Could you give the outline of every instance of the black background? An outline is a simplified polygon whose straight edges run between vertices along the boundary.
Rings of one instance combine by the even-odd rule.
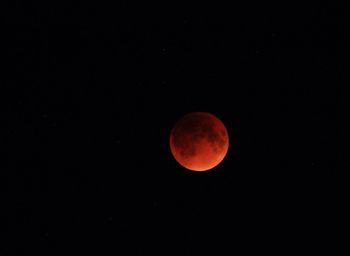
[[[6,7],[8,35],[6,85],[14,99],[9,107],[8,166],[11,173],[9,184],[11,202],[8,237],[15,242],[2,247],[3,255],[203,255],[254,255],[258,254],[295,255],[346,255],[342,233],[345,209],[340,163],[342,156],[339,151],[342,133],[342,121],[345,45],[349,38],[344,29],[344,12],[342,6],[313,4],[302,6],[272,6],[233,3],[230,7],[217,4],[145,3],[119,2],[114,5],[83,2],[79,4],[20,3],[15,1]],[[230,149],[224,161],[213,170],[202,173],[190,172],[178,165],[170,154],[168,142],[171,128],[182,115],[192,111],[207,111],[216,115],[226,124],[230,137]]]

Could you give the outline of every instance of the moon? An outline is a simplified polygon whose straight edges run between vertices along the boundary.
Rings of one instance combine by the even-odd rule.
[[[205,112],[192,112],[183,116],[181,119],[177,121],[170,133],[170,146],[171,152],[177,162],[184,167],[192,171],[206,171],[211,169],[218,165],[225,157],[227,153],[229,145],[229,139],[227,130],[222,121],[212,114]]]

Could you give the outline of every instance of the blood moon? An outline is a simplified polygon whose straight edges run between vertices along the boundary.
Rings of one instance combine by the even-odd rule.
[[[187,169],[194,171],[206,171],[215,167],[223,160],[227,153],[229,145],[229,139],[227,130],[222,121],[212,114],[205,112],[191,112],[182,117],[174,126],[170,134],[170,148],[173,155],[177,162]]]

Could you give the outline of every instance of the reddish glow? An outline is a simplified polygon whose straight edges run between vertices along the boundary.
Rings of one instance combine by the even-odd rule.
[[[184,167],[193,171],[205,171],[213,168],[219,164],[223,160],[227,153],[229,144],[229,140],[227,130],[223,123],[216,117],[210,113],[200,112],[193,112],[186,115],[176,123],[170,134],[170,148],[173,155],[177,162],[178,162]]]

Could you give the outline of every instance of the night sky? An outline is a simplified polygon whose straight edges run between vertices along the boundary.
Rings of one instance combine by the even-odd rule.
[[[5,8],[6,22],[9,32],[6,56],[5,88],[10,90],[6,155],[8,171],[1,175],[8,181],[10,208],[7,240],[0,247],[0,255],[158,255],[169,256],[206,255],[346,255],[345,238],[341,233],[345,228],[344,177],[340,170],[343,157],[340,148],[343,135],[345,48],[350,33],[345,33],[345,13],[342,6],[314,4],[299,6],[272,6],[234,3],[230,6],[215,4],[147,3],[118,3],[110,6],[83,1],[79,4],[21,3],[15,1]],[[229,152],[221,164],[207,172],[192,172],[183,168],[174,160],[169,147],[170,130],[179,118],[191,111],[211,112],[222,120],[228,129],[230,140]]]

